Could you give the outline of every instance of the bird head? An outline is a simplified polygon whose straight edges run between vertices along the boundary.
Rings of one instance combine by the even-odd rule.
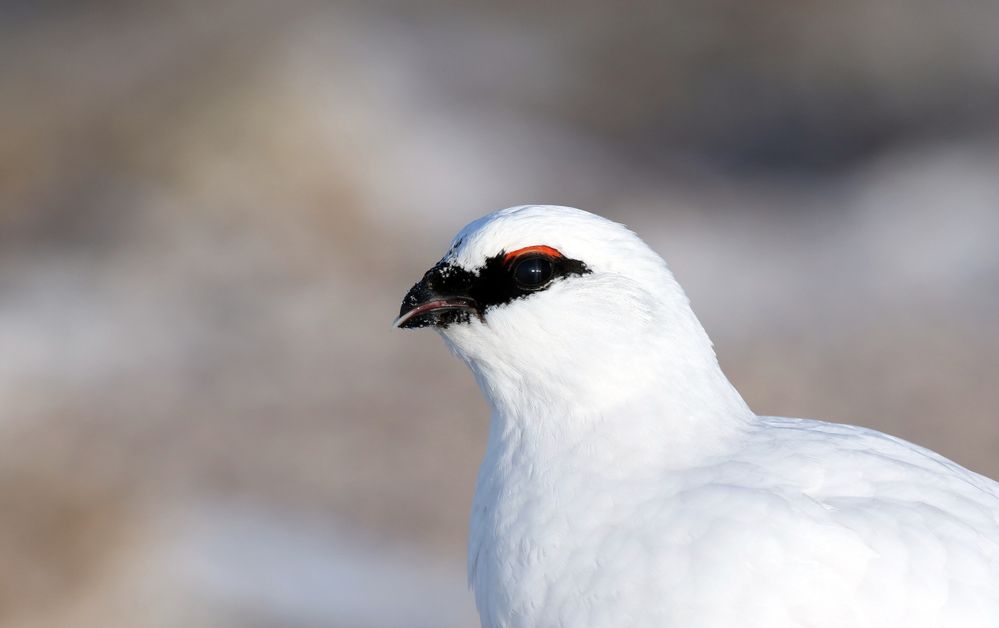
[[[405,329],[433,327],[472,369],[484,393],[497,406],[553,408],[566,398],[595,409],[624,401],[633,393],[662,385],[663,378],[718,367],[710,343],[663,259],[625,226],[578,209],[555,206],[520,206],[497,211],[467,225],[454,239],[448,251],[405,296],[395,326]]]

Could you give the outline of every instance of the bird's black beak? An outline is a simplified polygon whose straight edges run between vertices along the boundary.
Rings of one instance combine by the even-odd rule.
[[[468,322],[472,316],[481,317],[477,303],[469,294],[469,288],[474,284],[475,275],[465,270],[442,263],[427,271],[421,281],[415,284],[405,296],[402,303],[399,316],[394,320],[394,326],[399,328],[444,327],[455,323]]]

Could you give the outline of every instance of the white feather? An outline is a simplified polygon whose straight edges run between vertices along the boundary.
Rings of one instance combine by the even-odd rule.
[[[925,449],[872,430],[815,421],[755,416],[720,370],[710,342],[664,261],[627,228],[577,209],[548,206],[523,206],[500,211],[470,224],[456,238],[444,259],[471,271],[490,257],[526,246],[547,245],[586,263],[593,273],[561,279],[546,290],[488,310],[485,318],[439,330],[451,349],[469,365],[493,411],[487,452],[481,468],[471,516],[469,572],[483,626],[488,628],[549,627],[910,627],[996,628],[999,624],[999,485]]]

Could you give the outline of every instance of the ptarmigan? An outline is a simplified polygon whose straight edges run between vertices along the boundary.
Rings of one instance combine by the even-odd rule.
[[[458,234],[445,256],[405,295],[398,327],[434,327],[472,371],[492,410],[487,452],[479,473],[471,517],[468,569],[482,623],[487,628],[715,627],[908,628],[999,628],[999,485],[926,449],[875,431],[849,425],[755,415],[721,372],[709,340],[664,261],[627,228],[579,209],[551,206],[523,206],[502,210],[473,222]]]

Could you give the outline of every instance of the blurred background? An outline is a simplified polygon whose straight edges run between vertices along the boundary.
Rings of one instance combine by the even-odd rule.
[[[930,446],[981,473],[999,475],[999,2],[673,0],[656,3],[403,1],[32,2],[0,1],[0,626],[21,628],[160,627],[453,627],[478,625],[464,576],[465,524],[489,417],[470,376],[433,333],[404,333],[389,327],[404,293],[441,254],[459,227],[492,209],[532,202],[578,205],[630,225],[668,259],[716,345],[723,367],[758,413],[824,418],[872,426]]]

